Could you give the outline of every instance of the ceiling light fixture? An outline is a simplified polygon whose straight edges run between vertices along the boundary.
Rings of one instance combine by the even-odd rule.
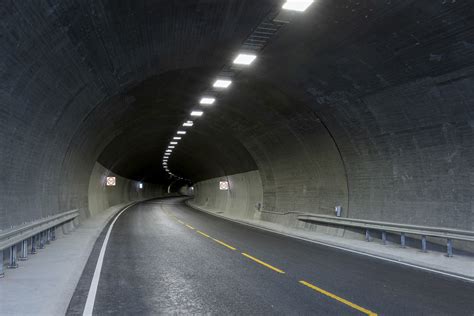
[[[242,65],[249,65],[255,60],[257,56],[256,55],[246,54],[240,54],[234,59],[233,63],[235,64]]]
[[[180,135],[185,135],[186,133],[186,131],[177,131],[177,134]]]
[[[303,12],[304,11],[315,1],[313,0],[287,0],[282,7],[283,9],[288,10]]]
[[[180,140],[183,138],[181,137],[173,137],[174,140]]]
[[[176,145],[179,143],[175,141],[171,141],[170,144],[172,145]]]
[[[203,97],[202,99],[201,97],[200,104],[207,105],[211,105],[215,102],[215,98],[209,97]]]
[[[189,114],[192,116],[198,117],[202,116],[204,112],[202,111],[193,111]]]
[[[183,126],[188,127],[192,127],[193,125],[193,121],[188,121],[184,123],[183,122]]]
[[[213,87],[218,88],[227,88],[231,85],[232,81],[228,80],[220,79],[218,79],[214,82]]]

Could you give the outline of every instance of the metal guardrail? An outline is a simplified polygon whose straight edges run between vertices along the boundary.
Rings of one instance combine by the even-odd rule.
[[[386,234],[387,232],[400,234],[400,241],[401,247],[406,247],[406,234],[421,235],[421,248],[423,252],[427,251],[426,237],[433,237],[446,238],[447,242],[447,257],[453,257],[453,251],[452,240],[458,240],[474,242],[474,231],[461,230],[450,228],[423,226],[367,220],[339,217],[326,215],[304,214],[297,217],[299,221],[322,223],[348,227],[361,228],[366,230],[366,240],[371,242],[371,230],[381,231],[382,235],[382,240],[383,244],[387,244]]]
[[[4,277],[3,266],[3,250],[9,248],[10,252],[8,268],[18,268],[17,258],[17,246],[20,245],[20,256],[18,260],[22,261],[27,260],[29,254],[35,254],[37,248],[42,249],[47,244],[56,239],[56,227],[69,223],[70,223],[79,216],[79,210],[72,210],[55,215],[9,229],[0,231],[0,277]]]

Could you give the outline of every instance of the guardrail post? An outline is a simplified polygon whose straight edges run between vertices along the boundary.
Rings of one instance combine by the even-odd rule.
[[[28,242],[27,240],[23,240],[21,243],[20,255],[19,260],[22,261],[26,261],[28,258]]]
[[[10,252],[9,263],[8,268],[13,269],[17,268],[18,267],[17,260],[17,247],[18,246],[14,245],[10,247]]]
[[[369,229],[366,229],[366,241],[369,242],[371,241],[371,238]]]
[[[64,235],[65,235],[69,234],[68,227],[67,228],[67,223],[63,223],[62,226],[62,231]]]
[[[422,245],[422,252],[425,252],[426,254],[427,250],[427,245],[426,236],[424,235],[422,235],[422,241],[421,239]]]
[[[31,243],[30,254],[36,254],[36,240],[35,236],[32,236],[31,239]]]
[[[56,227],[52,227],[51,230],[51,239],[52,241],[56,240],[56,235],[55,233]]]
[[[405,233],[402,232],[401,235],[401,247],[404,248],[406,247],[406,242]]]
[[[39,235],[39,249],[44,249],[45,245],[44,236],[44,232],[40,232]]]
[[[46,238],[45,236],[46,242],[46,244],[50,244],[51,238],[51,233],[50,229],[47,229],[45,232]]]
[[[74,220],[72,220],[68,222],[69,228],[70,231],[73,232],[74,232],[76,227],[75,228]]]
[[[72,221],[74,226],[74,230],[80,226],[80,219],[79,217],[75,217]]]
[[[1,249],[0,252],[0,278],[4,277],[3,256],[3,249]]]
[[[385,231],[382,231],[382,241],[383,245],[386,245],[387,244],[386,233]]]
[[[452,243],[452,239],[448,238],[447,241],[447,255],[445,256],[449,257],[453,257],[453,250]]]

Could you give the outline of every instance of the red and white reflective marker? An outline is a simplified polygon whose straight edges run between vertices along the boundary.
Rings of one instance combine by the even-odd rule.
[[[219,189],[222,190],[229,190],[229,185],[228,181],[220,181],[219,184]]]
[[[116,177],[107,177],[106,180],[106,186],[116,186]]]

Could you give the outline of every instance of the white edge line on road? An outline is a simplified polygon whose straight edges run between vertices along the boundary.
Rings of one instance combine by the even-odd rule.
[[[109,238],[113,227],[115,223],[122,213],[135,204],[132,204],[123,209],[114,219],[110,225],[102,245],[96,266],[90,288],[88,294],[85,306],[83,313],[83,316],[91,316],[93,311],[97,290],[101,272],[102,267],[105,253]]]
[[[185,205],[191,208],[225,220],[237,223],[243,225],[270,232],[292,238],[298,239],[317,244],[324,246],[362,255],[402,265],[407,266],[421,270],[428,271],[436,274],[440,274],[446,276],[470,282],[474,282],[474,278],[466,277],[452,273],[442,271],[406,262],[384,257],[379,255],[372,254],[365,252],[343,247],[320,241],[313,240],[311,239],[274,230],[264,227],[225,217],[219,214],[216,214],[206,210],[196,207],[190,205],[185,201]]]

